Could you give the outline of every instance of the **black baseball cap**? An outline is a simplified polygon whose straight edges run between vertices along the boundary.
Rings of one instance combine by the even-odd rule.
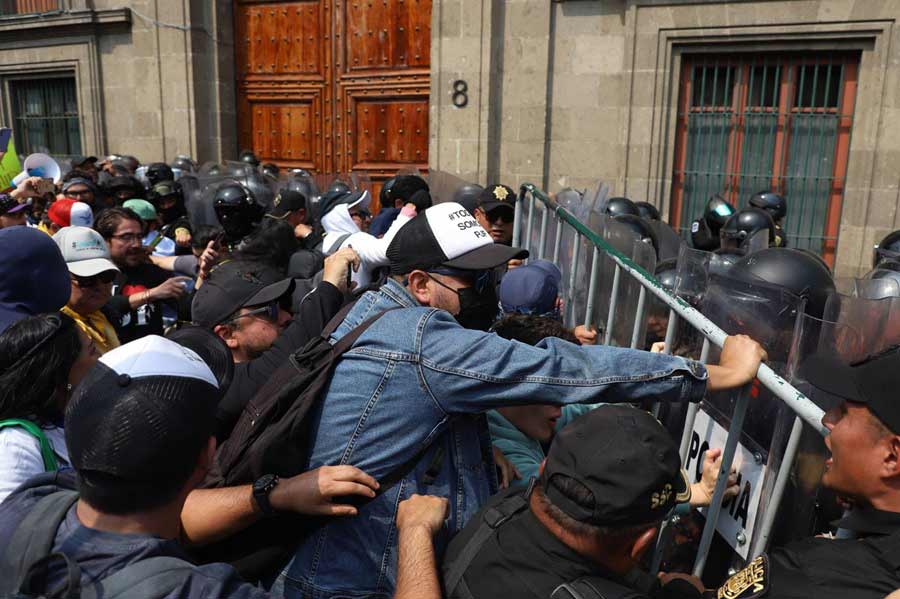
[[[900,434],[900,404],[896,397],[900,384],[900,347],[893,347],[861,362],[848,364],[832,354],[821,352],[810,357],[800,365],[799,375],[815,388],[840,399],[863,404],[886,426],[895,434]]]
[[[270,215],[273,218],[283,219],[290,213],[297,210],[306,208],[307,200],[306,196],[302,193],[298,191],[289,189],[283,189],[276,195]]]
[[[453,202],[445,202],[433,206],[423,211],[400,228],[387,248],[391,274],[404,275],[418,269],[427,271],[439,267],[476,271],[493,269],[513,259],[522,259],[528,256],[527,250],[494,243],[487,232],[463,206]]]
[[[675,505],[690,500],[691,491],[687,476],[682,468],[678,448],[668,431],[648,412],[626,405],[607,405],[588,412],[573,421],[559,432],[553,440],[541,478],[542,488],[549,501],[575,520],[598,526],[619,526],[651,524],[661,521]],[[586,491],[580,501],[567,495],[562,484],[566,479],[572,479]]]
[[[147,483],[152,487],[153,481],[165,481],[183,474],[186,466],[207,442],[212,432],[220,391],[214,373],[196,353],[172,341],[156,335],[149,335],[116,348],[103,355],[80,383],[66,407],[65,422],[65,437],[71,463],[77,471],[102,474],[117,479]]]
[[[192,314],[194,323],[200,326],[211,328],[223,322],[243,307],[263,305],[279,299],[293,291],[296,282],[291,278],[286,278],[277,270],[267,265],[256,262],[237,260],[223,263],[211,271],[209,278],[197,291],[192,302]]]
[[[77,155],[70,158],[70,163],[73,168],[76,168],[83,165],[87,162],[97,163],[98,158],[95,156],[89,156]]]
[[[513,211],[516,198],[515,192],[509,186],[499,184],[490,185],[482,191],[478,199],[476,206],[487,212],[499,207],[506,207]]]

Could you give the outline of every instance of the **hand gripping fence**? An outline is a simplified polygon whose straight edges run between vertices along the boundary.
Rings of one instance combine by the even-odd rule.
[[[590,265],[588,292],[583,324],[590,327],[596,303],[601,251],[615,262],[609,305],[605,343],[610,343],[617,310],[617,294],[622,276],[630,277],[640,284],[630,348],[638,348],[641,341],[640,329],[645,312],[647,291],[670,307],[664,353],[670,354],[678,321],[685,321],[704,336],[700,360],[706,362],[711,343],[721,348],[727,336],[723,330],[683,300],[665,290],[653,276],[613,247],[570,212],[531,184],[526,183],[521,186],[515,208],[513,244],[529,250],[531,259],[549,259],[558,265],[565,227],[571,228],[573,233],[571,264],[565,300],[566,322],[571,325],[578,321],[573,300],[581,245],[585,241],[593,247]],[[821,423],[823,411],[804,395],[763,363],[756,374],[759,382],[792,410],[796,415],[779,472],[772,490],[770,505],[778,507],[783,494],[799,444],[803,421],[824,436],[828,433]],[[721,510],[728,477],[737,448],[750,398],[749,386],[739,391],[724,447],[720,472],[708,512],[693,570],[693,575],[702,576]],[[750,559],[765,551],[771,532],[777,509],[767,509],[751,549]],[[689,406],[680,447],[682,463],[686,461],[691,433],[699,407],[695,402]],[[557,221],[551,254],[547,254],[550,219]],[[534,223],[540,217],[539,239],[533,239]],[[661,552],[658,544],[653,568],[658,568]],[[660,537],[664,539],[664,526]]]

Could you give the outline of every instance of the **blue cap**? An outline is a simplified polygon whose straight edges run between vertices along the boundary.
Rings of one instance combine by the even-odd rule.
[[[561,272],[557,266],[550,262],[542,260],[535,260],[526,265],[511,270],[503,277],[499,291],[499,299],[503,311],[507,313],[533,314],[538,315],[552,314],[556,310],[561,276]]]
[[[71,281],[66,263],[58,246],[52,238],[38,229],[25,226],[13,226],[0,230],[0,276],[0,333],[10,325],[25,316],[58,311],[68,302],[71,290]]]

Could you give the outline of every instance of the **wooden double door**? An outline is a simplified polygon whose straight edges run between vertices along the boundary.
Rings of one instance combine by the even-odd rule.
[[[236,0],[234,16],[239,141],[242,148],[252,148],[263,162],[273,162],[284,168],[301,167],[319,174],[359,172],[373,180],[376,203],[379,183],[408,165],[427,169],[431,26],[431,0],[332,0],[270,1]]]

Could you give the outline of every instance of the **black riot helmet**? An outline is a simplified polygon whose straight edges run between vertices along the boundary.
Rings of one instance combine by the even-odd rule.
[[[287,190],[301,194],[308,199],[317,193],[311,180],[303,178],[292,178],[287,181],[285,185],[282,186],[280,191],[284,191]]]
[[[835,285],[830,270],[820,258],[810,252],[789,248],[767,248],[746,256],[735,263],[729,271],[729,276],[750,282],[758,280],[780,287],[807,300],[805,312],[813,317],[822,318],[828,296],[835,291]]]
[[[452,201],[461,205],[474,215],[478,200],[484,189],[481,185],[474,183],[466,183],[457,188],[454,192]]]
[[[764,210],[777,222],[784,218],[787,213],[787,204],[784,197],[773,192],[767,191],[761,191],[754,194],[749,201],[750,206]]]
[[[310,178],[312,177],[311,173],[307,170],[302,168],[293,168],[288,171],[289,175],[293,178]]]
[[[757,208],[746,208],[732,215],[721,229],[720,233],[721,247],[751,249],[751,241],[756,235],[761,234],[767,237],[767,246],[774,244],[776,235],[775,223],[769,213]]]
[[[612,217],[615,217],[627,214],[640,217],[640,212],[634,202],[628,198],[624,197],[614,197],[608,199],[605,209],[605,213]]]
[[[707,224],[710,231],[713,235],[718,235],[721,228],[736,211],[733,205],[726,201],[720,195],[714,195],[708,201],[704,210],[703,219]]]
[[[186,173],[192,172],[195,170],[196,166],[193,160],[188,156],[182,155],[178,155],[171,164],[171,168],[180,170]]]
[[[705,218],[699,218],[692,222],[690,230],[691,236],[691,247],[699,250],[708,251],[713,251],[719,248],[720,241],[717,233],[713,234]]]
[[[206,173],[210,176],[216,176],[220,175],[222,170],[220,165],[216,164],[215,164],[208,169],[208,173]]]
[[[161,162],[157,162],[149,165],[146,170],[145,175],[150,184],[151,187],[161,182],[170,181],[174,181],[174,174],[170,166]]]
[[[676,286],[677,272],[678,274],[677,263],[677,258],[673,258],[664,260],[657,264],[654,271],[655,278],[659,281],[660,285],[668,291],[674,293]]]
[[[224,231],[229,244],[235,244],[251,233],[262,218],[264,211],[262,206],[256,202],[251,192],[239,183],[235,181],[230,181],[222,184],[216,191],[213,202],[214,211]]]
[[[383,207],[393,207],[390,198],[390,193],[391,189],[396,181],[398,177],[394,176],[386,180],[383,185],[380,191],[379,196],[380,205]]]
[[[657,257],[659,254],[659,243],[656,233],[646,220],[638,216],[630,214],[623,214],[612,218],[617,222],[624,225],[634,232],[641,241],[652,246]]]
[[[253,151],[248,149],[241,150],[239,157],[239,161],[244,163],[255,168],[259,166],[260,162],[259,160]]]
[[[635,205],[639,212],[639,216],[649,221],[659,221],[661,218],[659,211],[656,206],[645,201],[635,202]]]
[[[339,179],[337,179],[330,184],[323,196],[333,193],[345,193],[351,191],[349,185],[345,182]]]
[[[261,170],[262,174],[276,180],[279,178],[280,172],[280,168],[276,164],[268,162],[270,163],[265,163],[261,166]]]
[[[719,248],[714,251],[709,263],[709,272],[712,274],[724,275],[732,266],[746,255],[745,251],[733,248]]]
[[[881,240],[878,244],[874,246],[873,257],[873,267],[877,267],[882,262],[886,260],[900,261],[900,229],[890,233]]]

